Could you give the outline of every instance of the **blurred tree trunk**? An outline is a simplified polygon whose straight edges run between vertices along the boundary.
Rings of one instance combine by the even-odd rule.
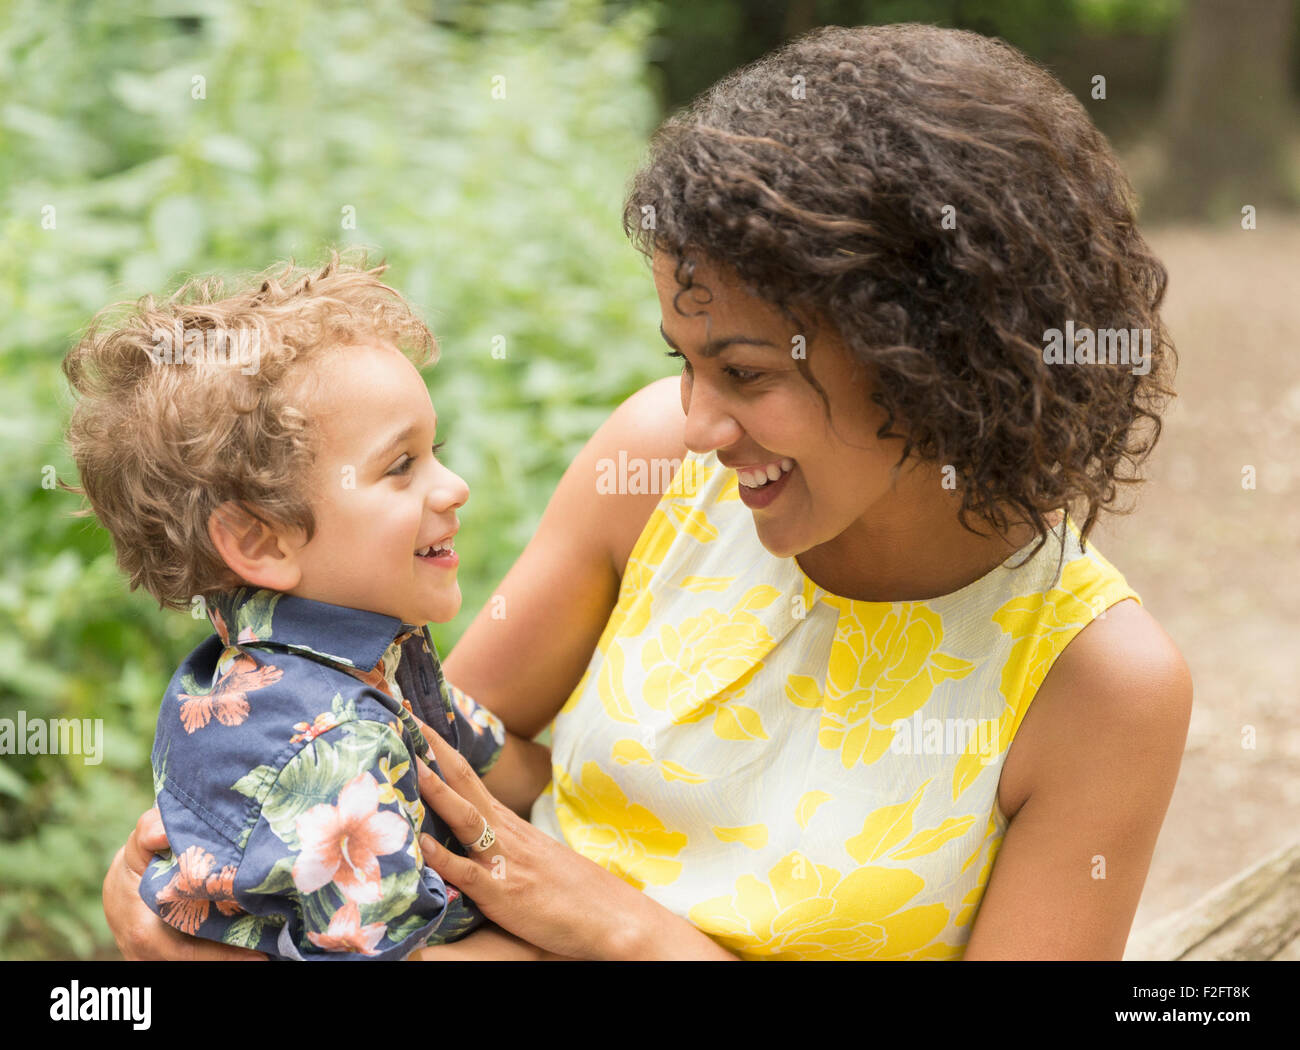
[[[1144,211],[1161,217],[1221,215],[1226,210],[1238,215],[1242,206],[1294,202],[1294,191],[1285,166],[1292,129],[1288,95],[1290,47],[1296,8],[1295,0],[1187,0],[1185,14],[1177,30],[1165,100],[1166,170]]]

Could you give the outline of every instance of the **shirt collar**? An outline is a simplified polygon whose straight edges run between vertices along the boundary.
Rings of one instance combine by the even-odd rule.
[[[241,588],[234,591],[220,592],[207,600],[209,618],[224,645],[259,644],[272,645],[322,658],[334,663],[364,671],[372,671],[387,650],[422,629],[390,616],[312,600],[266,589]]]

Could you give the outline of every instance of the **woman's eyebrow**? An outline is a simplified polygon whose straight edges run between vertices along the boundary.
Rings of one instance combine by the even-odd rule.
[[[740,344],[776,348],[775,344],[769,341],[741,335],[734,335],[712,339],[702,347],[700,352],[703,357],[713,357],[730,346]],[[680,347],[668,336],[661,322],[659,329],[661,336],[667,345],[674,350],[680,351]]]

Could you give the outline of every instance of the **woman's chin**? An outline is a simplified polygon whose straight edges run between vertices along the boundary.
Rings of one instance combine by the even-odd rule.
[[[791,535],[789,530],[783,529],[770,522],[760,524],[756,518],[755,525],[758,539],[766,551],[778,558],[793,558],[809,549],[809,544],[798,537]]]

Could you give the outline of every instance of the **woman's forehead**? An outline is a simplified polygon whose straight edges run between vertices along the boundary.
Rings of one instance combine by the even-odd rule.
[[[789,322],[778,307],[753,293],[733,270],[711,259],[692,258],[689,271],[679,267],[678,257],[657,251],[654,258],[654,276],[662,301],[673,309],[665,312],[665,327],[698,320],[707,313],[715,325],[720,319],[729,318],[783,328],[789,327]]]

